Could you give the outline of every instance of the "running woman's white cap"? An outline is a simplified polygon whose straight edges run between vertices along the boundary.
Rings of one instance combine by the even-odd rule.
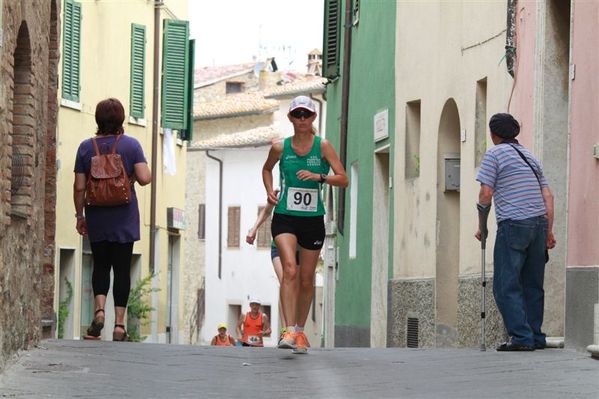
[[[256,297],[252,297],[249,299],[249,303],[252,304],[252,303],[261,304],[261,301]]]
[[[310,98],[306,96],[299,96],[295,98],[294,98],[291,103],[289,108],[289,112],[291,112],[295,110],[296,109],[300,108],[308,110],[314,113],[316,112],[316,108],[314,103],[311,98]]]

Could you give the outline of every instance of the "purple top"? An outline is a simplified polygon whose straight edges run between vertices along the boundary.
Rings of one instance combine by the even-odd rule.
[[[140,240],[140,219],[137,199],[134,187],[132,187],[132,197],[129,204],[109,207],[85,206],[85,212],[89,238],[90,242],[106,241],[124,243],[134,242]],[[123,135],[118,143],[116,151],[121,157],[128,175],[134,175],[134,165],[141,162],[147,163],[140,142],[132,137]],[[89,174],[91,166],[91,158],[96,154],[91,139],[86,139],[80,145],[76,157],[74,172]],[[95,137],[101,153],[109,153],[117,137],[112,135],[104,136],[99,135]]]

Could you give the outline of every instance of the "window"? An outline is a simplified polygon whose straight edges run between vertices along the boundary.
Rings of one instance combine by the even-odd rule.
[[[406,133],[405,156],[405,178],[414,178],[419,176],[420,172],[420,147],[421,125],[421,100],[409,102],[406,105]]]
[[[228,231],[227,248],[239,248],[240,244],[240,206],[228,207]]]
[[[267,219],[259,228],[257,232],[257,236],[256,238],[257,244],[256,244],[258,248],[270,248],[271,244],[271,215],[269,215]],[[258,209],[258,216],[262,212],[265,207],[261,205]]]
[[[199,204],[198,209],[198,239],[203,240],[205,239],[205,204]]]
[[[243,83],[241,82],[226,82],[226,94],[241,93],[243,90]]]
[[[323,57],[324,61],[323,66],[323,75],[328,78],[333,79],[339,76],[339,60],[340,56],[339,52],[340,36],[340,22],[341,18],[340,9],[340,0],[325,0],[324,30]]]
[[[189,121],[188,109],[190,100],[189,95],[189,82],[190,58],[189,25],[188,21],[164,19],[164,26],[163,52],[162,69],[162,88],[161,113],[162,119],[161,123],[162,127],[180,130],[186,129]]]
[[[350,220],[349,255],[352,259],[356,258],[357,254],[357,224],[358,202],[358,163],[354,162],[351,166],[350,179]]]
[[[146,41],[145,34],[146,33],[145,26],[136,24],[131,24],[131,59],[130,82],[130,116],[137,118],[144,118],[145,104],[144,90],[145,74],[145,45]]]
[[[81,4],[72,0],[65,0],[64,6],[63,39],[63,55],[62,82],[62,98],[70,101],[79,102],[80,100],[79,94],[80,90],[80,59],[81,27]]]

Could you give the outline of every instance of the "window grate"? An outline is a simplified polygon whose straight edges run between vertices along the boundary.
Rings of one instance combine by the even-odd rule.
[[[408,317],[407,322],[407,348],[418,348],[419,344],[419,322],[418,318],[414,318]]]

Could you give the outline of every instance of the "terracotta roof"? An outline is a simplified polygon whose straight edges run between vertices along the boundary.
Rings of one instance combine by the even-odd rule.
[[[309,93],[323,93],[326,89],[325,84],[327,79],[316,76],[306,75],[301,78],[297,77],[293,80],[289,81],[284,80],[279,84],[275,86],[267,88],[267,89],[261,92],[266,98],[273,97]]]
[[[193,144],[189,149],[204,150],[232,148],[257,147],[266,145],[270,145],[273,139],[275,139],[283,137],[282,133],[270,126],[260,127],[237,133],[227,134],[223,134],[210,139],[204,140]]]
[[[279,104],[276,100],[264,98],[262,95],[255,93],[243,93],[239,94],[229,95],[221,99],[208,102],[200,102],[194,106],[194,119],[213,119],[258,114],[271,113],[275,111],[279,108]]]
[[[204,86],[223,80],[231,78],[253,71],[257,63],[255,62],[248,63],[214,67],[207,67],[199,68],[194,71],[194,87],[196,88]]]

